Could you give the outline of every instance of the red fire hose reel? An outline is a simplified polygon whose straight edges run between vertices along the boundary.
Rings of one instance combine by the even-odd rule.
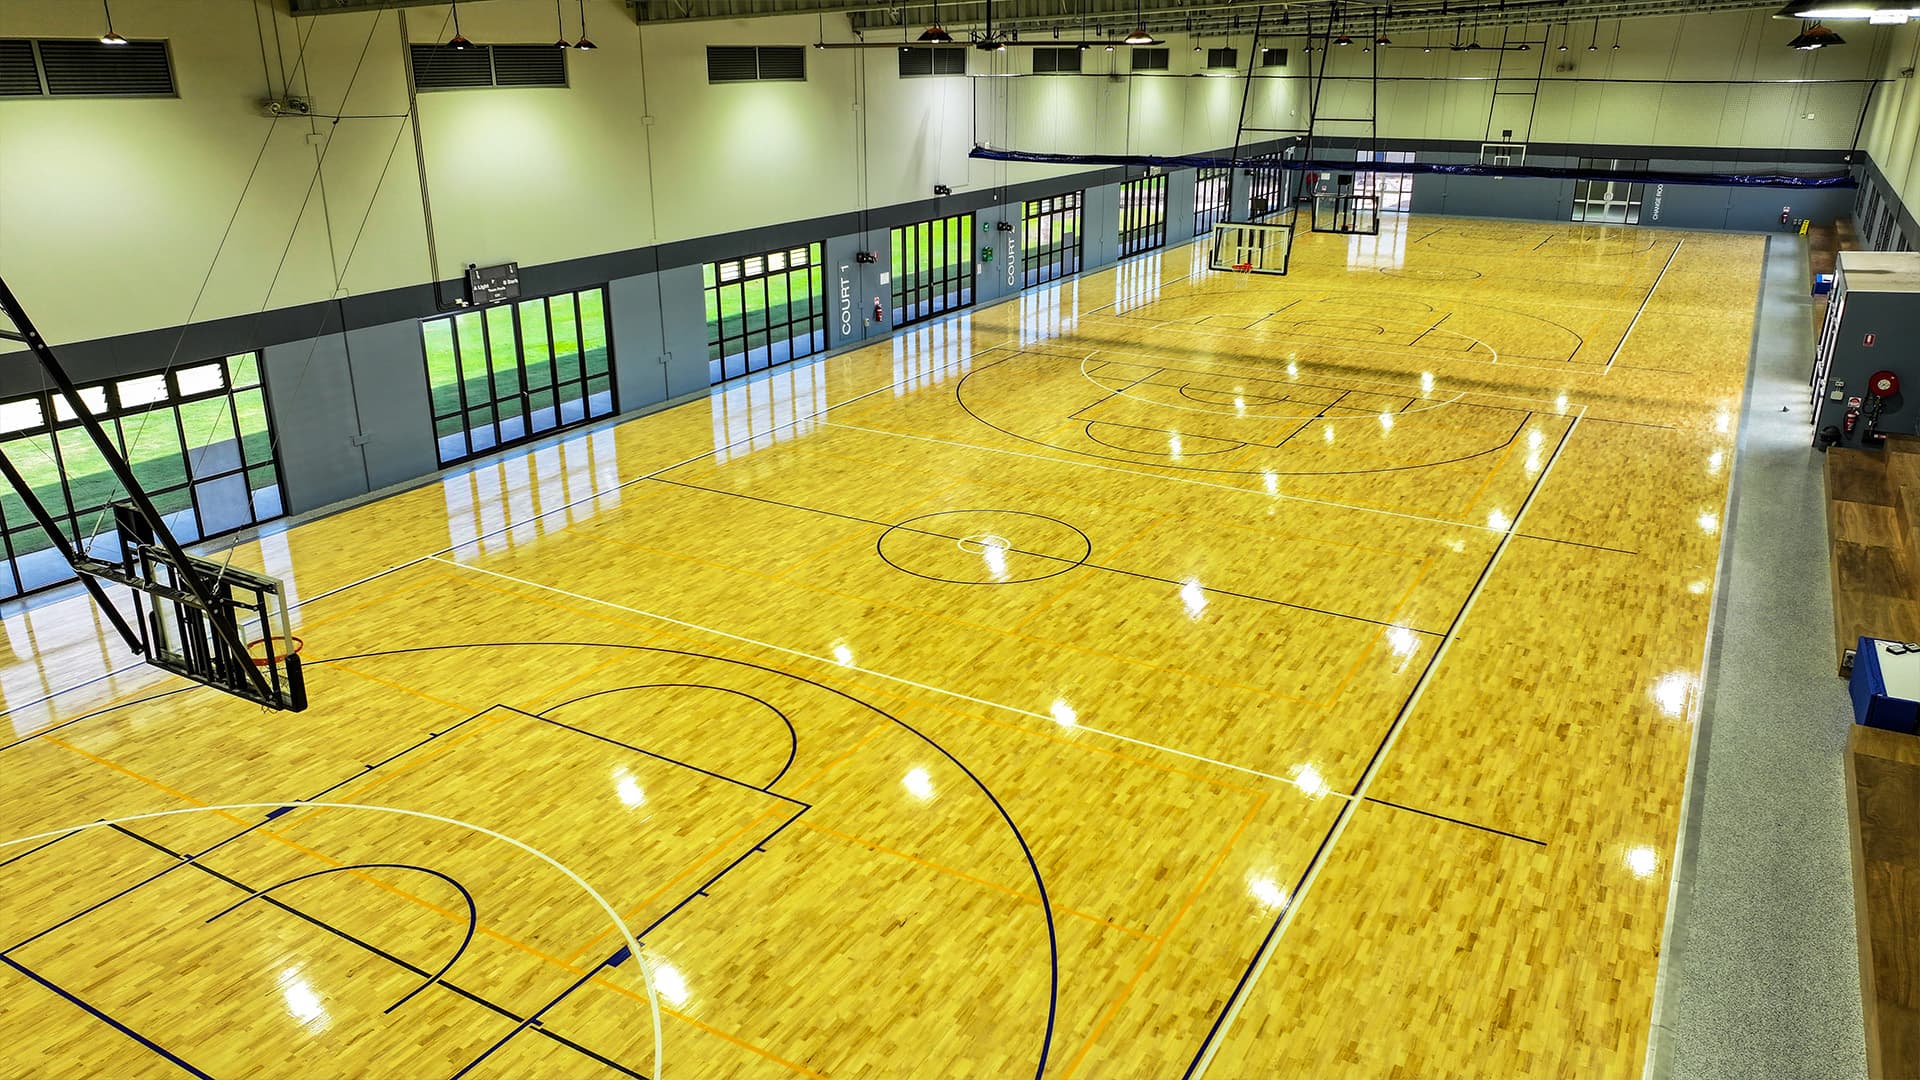
[[[1895,372],[1883,370],[1875,373],[1868,379],[1868,390],[1871,395],[1877,398],[1888,398],[1899,392],[1900,378]]]

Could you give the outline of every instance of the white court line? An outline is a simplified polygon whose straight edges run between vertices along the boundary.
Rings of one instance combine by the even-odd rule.
[[[1271,365],[1280,361],[1243,361],[1221,357],[1193,358],[1101,346],[1079,359],[1084,363],[1100,357],[1104,362],[1123,363],[1128,361],[1105,361],[1105,356],[1126,356],[1155,361],[1157,365],[1168,370],[1182,370],[1184,365],[1207,365],[1230,368],[1235,364],[1242,364],[1249,373],[1248,378],[1277,383],[1286,381],[1273,377]],[[1531,410],[1561,416],[1571,415],[1559,410],[1558,400],[1477,389],[1461,391],[1477,398],[1497,398],[1543,405],[1552,404],[1556,408]],[[1389,388],[1397,392],[1393,396],[1415,396],[1405,392],[1402,385],[1383,379],[1351,379],[1346,376],[1327,375],[1366,385]],[[1036,355],[1060,359],[1076,359],[1064,353],[1050,353],[1042,349],[1020,348],[1016,355]],[[1327,361],[1307,360],[1306,365],[1326,370]],[[1526,365],[1506,364],[1506,368],[1518,368]],[[1533,368],[1558,372],[1558,368]],[[1375,393],[1379,391],[1366,390],[1358,392]]]
[[[1684,242],[1683,238],[1677,241],[1673,250],[1641,303],[1628,327],[1606,363],[1599,373],[1603,376],[1611,371],[1616,360],[1656,292],[1667,271],[1671,266]]]
[[[449,546],[389,567],[356,580],[299,600],[289,606],[289,612],[417,565],[431,558],[478,543],[633,485],[792,426],[825,416],[828,412],[911,382],[921,376],[915,375],[896,380],[845,400],[741,438],[604,489],[598,489],[565,504],[505,525],[457,545]],[[100,681],[148,667],[144,661],[137,661],[47,693],[36,699],[0,710],[1,718]],[[507,461],[527,459],[536,447],[526,446],[502,458],[465,469],[458,475],[469,475],[497,467]],[[597,428],[566,437],[551,445],[562,445],[601,431],[611,431],[657,414],[648,414],[602,428]],[[1009,341],[984,347],[957,359],[953,363],[965,362],[999,349],[1013,349],[1017,356],[1021,351],[1017,342]],[[324,514],[320,517],[290,525],[271,535],[286,535],[303,526],[336,515]],[[444,473],[418,487],[445,482],[454,477]],[[836,354],[815,362],[826,363],[847,354]],[[372,503],[363,503],[338,513],[346,513]],[[258,543],[261,538],[257,534],[253,542]]]
[[[1324,405],[1321,413],[1284,416],[1260,413],[1228,412],[1182,405],[1134,395],[1128,391],[1137,383],[1122,387],[1114,387],[1101,382],[1086,370],[1087,361],[1083,359],[1080,363],[1080,375],[1088,382],[1113,394],[1153,406],[1233,419],[1266,419],[1289,422],[1323,420],[1330,422],[1341,420],[1375,421],[1380,414],[1324,416]],[[1463,391],[1448,400],[1424,399],[1411,394],[1394,394],[1395,397],[1405,396],[1414,399],[1428,402],[1419,409],[1408,409],[1389,414],[1398,417],[1429,411],[1460,402],[1467,392]],[[1362,393],[1375,393],[1371,391],[1350,391]]]
[[[1078,723],[1064,724],[1053,716],[942,688],[885,672],[841,662],[833,657],[823,656],[710,627],[639,608],[436,556],[430,557],[448,565],[512,582],[523,586],[622,611],[699,632],[872,676],[916,689],[1043,721],[1061,730],[1080,731],[1230,770],[1299,787],[1294,779]],[[1336,792],[1329,792],[1342,799],[1347,797]]]
[[[467,829],[507,843],[545,862],[570,879],[596,903],[619,931],[641,972],[652,1017],[654,1036],[653,1076],[658,1080],[662,1075],[663,1055],[661,1010],[650,966],[643,956],[640,943],[628,925],[606,899],[577,873],[548,854],[515,838],[469,822],[430,813],[388,806],[320,801],[286,801],[281,802],[220,804],[153,812],[90,822],[79,825],[1,841],[2,848],[48,840],[83,831],[134,822],[198,813],[302,807],[361,810],[395,814],[429,820]]]
[[[821,425],[848,430],[926,442],[977,451],[1019,457],[1047,463],[1119,473],[1127,476],[1149,478],[1210,488],[1273,500],[1279,500],[1333,508],[1476,531],[1499,533],[1503,531],[1490,525],[1456,521],[1423,515],[1347,504],[1282,493],[1269,493],[1259,488],[1237,486],[1155,472],[1146,472],[1088,461],[1080,461],[913,434],[897,432],[828,420]]]
[[[1190,1075],[1190,1080],[1202,1079],[1276,950],[1321,872],[1331,860],[1331,856],[1361,802],[1389,756],[1400,735],[1487,584],[1537,495],[1545,488],[1548,477],[1584,413],[1570,425],[1504,535],[1396,719],[1380,749],[1347,802],[1321,850],[1297,890],[1287,901],[1287,906],[1245,984],[1216,1029]]]

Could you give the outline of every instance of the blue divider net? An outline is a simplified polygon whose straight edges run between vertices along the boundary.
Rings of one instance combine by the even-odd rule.
[[[1642,183],[1669,183],[1725,187],[1850,189],[1859,186],[1850,171],[1829,171],[1815,174],[1703,172],[1593,168],[1335,160],[1240,160],[1209,156],[1181,156],[1048,153],[998,149],[976,145],[969,156],[978,159],[1021,163],[1119,165],[1208,168],[1229,167],[1253,170],[1283,170],[1316,172],[1433,174],[1489,177],[1624,181]]]

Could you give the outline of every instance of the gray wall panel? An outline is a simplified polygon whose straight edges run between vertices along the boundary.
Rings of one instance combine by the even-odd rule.
[[[1019,206],[990,206],[977,212],[971,252],[976,260],[976,304],[990,303],[1019,290],[1018,212]],[[1014,225],[1014,231],[998,231],[997,225],[1004,221]],[[991,260],[980,260],[983,249],[991,250]]]
[[[662,309],[654,274],[615,279],[608,284],[611,350],[621,412],[643,409],[665,400],[669,395],[667,381]]]
[[[1196,197],[1197,169],[1179,169],[1169,173],[1167,193],[1167,244],[1172,245],[1192,240]]]
[[[288,513],[301,513],[368,492],[369,488],[364,456],[355,441],[360,430],[344,337],[331,333],[315,341],[272,346],[264,350],[267,396],[272,415]]]
[[[1083,250],[1083,268],[1090,269],[1110,264],[1117,259],[1119,215],[1119,184],[1105,184],[1087,189],[1082,222]]]
[[[676,397],[701,391],[710,385],[702,266],[692,265],[663,270],[657,276],[663,338],[668,362],[665,366],[668,397]]]
[[[435,471],[439,466],[431,419],[431,402],[419,322],[407,321],[354,330],[346,334],[346,350],[357,406],[366,481],[371,491],[407,481]],[[289,460],[284,451],[281,456],[283,469]],[[312,388],[316,380],[310,377],[306,383]],[[276,409],[276,421],[283,415]]]

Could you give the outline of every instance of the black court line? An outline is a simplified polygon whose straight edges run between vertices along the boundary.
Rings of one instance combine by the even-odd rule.
[[[694,658],[754,670],[812,686],[869,711],[922,741],[961,771],[990,802],[1016,842],[1036,886],[1048,934],[1049,956],[1048,1010],[1034,1074],[1036,1080],[1043,1080],[1057,1021],[1059,994],[1059,940],[1049,892],[1033,851],[1005,804],[959,757],[925,733],[874,704],[830,684],[754,662],[686,650],[612,642],[554,641],[522,641],[514,642],[476,642],[408,647],[311,660],[311,664],[341,663],[364,658],[469,649],[558,647],[569,648],[596,648]]]
[[[1153,458],[1162,458],[1170,456],[1170,450],[1140,450],[1100,438],[1093,430],[1096,425],[1151,432],[1170,437],[1175,433],[1170,429],[1160,428],[1146,428],[1107,421],[1090,421],[1083,422],[1083,433],[1088,440],[1113,450]],[[1190,438],[1203,443],[1208,442],[1226,444],[1216,449],[1185,449],[1183,441],[1182,457],[1201,457],[1233,452],[1257,444],[1244,441],[1227,440],[1196,434],[1182,434],[1182,440]]]
[[[958,541],[964,538],[926,530],[915,529],[843,513],[724,489],[712,488],[664,478],[654,478],[657,482],[835,518],[881,528],[913,532],[932,538]],[[1213,586],[1201,585],[1202,592],[1247,600],[1375,626],[1405,628],[1417,633],[1433,635],[1434,632],[1394,623],[1254,594],[1237,592]],[[1092,569],[1181,588],[1187,587],[1185,582],[1086,560],[1078,563]],[[1010,552],[1036,558],[1072,562],[1062,556],[1010,548]]]
[[[1610,369],[1619,355],[1658,288],[1666,273],[1675,260],[1684,240],[1677,240],[1666,262],[1647,291],[1627,329],[1623,333],[1605,365],[1605,369]],[[1646,250],[1652,250],[1652,242]]]
[[[1327,410],[1334,407],[1351,392],[1343,391],[1332,400],[1321,406],[1314,417],[1306,419],[1275,446],[1276,449],[1282,448],[1289,442],[1316,421],[1325,419],[1327,415]]]
[[[262,894],[260,899],[276,908],[411,973],[427,978],[432,973],[278,898]],[[430,983],[505,1018],[518,1022],[524,1019],[520,1014],[476,993],[465,989],[450,980],[443,978]],[[647,1080],[644,1074],[548,1030],[541,1029],[541,1034],[564,1046],[623,1074]],[[196,861],[186,864],[235,889],[251,895],[259,891],[238,879]],[[119,831],[142,843],[181,860],[196,858],[180,854],[142,835],[114,827]]]
[[[1229,1013],[1233,1010],[1290,912],[1300,903],[1300,895],[1326,855],[1330,845],[1360,802],[1360,791],[1398,731],[1402,729],[1421,690],[1430,679],[1442,655],[1443,648],[1435,648],[1380,739],[1333,825],[1327,831],[1255,950],[1230,994],[1224,999],[1212,1023],[1181,1077],[1190,1080],[1216,1039]],[[1443,644],[1456,636],[1471,603],[1495,567],[1513,534],[1509,532],[1490,554],[1443,636]],[[1577,418],[1562,435],[1548,461],[1534,481],[1515,516],[1516,525],[1524,515],[1578,423]]]
[[[1544,848],[1548,846],[1546,841],[1536,839],[1519,834],[1412,807],[1371,796],[1366,796],[1365,801],[1466,827],[1472,829],[1524,842]]]
[[[1444,323],[1454,312],[1450,309],[1437,321],[1422,331],[1422,333],[1415,338],[1411,344],[1416,345],[1430,333]],[[1467,349],[1462,351],[1470,351],[1471,347],[1471,341]]]
[[[0,746],[0,752],[11,750],[73,725],[108,713],[142,704],[162,698],[200,689],[197,684],[157,692],[147,696],[112,704],[53,725]],[[78,689],[83,683],[73,689]]]
[[[0,860],[0,869],[25,858],[73,836],[78,834],[79,830],[67,832],[32,847],[25,851],[4,860]]]
[[[1631,556],[1638,556],[1642,553],[1638,551],[1552,537],[1548,537],[1516,532],[1515,537],[1550,543],[1574,546],[1594,550],[1603,551]]]
[[[193,1076],[213,1080],[212,1076],[111,1015],[8,956],[0,953],[0,961],[77,1007],[124,1034],[152,1052]]]
[[[1533,414],[1529,411],[1511,435],[1501,442],[1478,452],[1442,461],[1363,469],[1317,470],[1259,469],[1235,469],[1180,465],[1169,462],[1148,463],[1096,453],[1085,449],[1058,445],[1030,437],[1000,426],[982,416],[965,402],[964,389],[968,379],[1007,361],[1001,360],[974,369],[955,383],[953,391],[957,405],[978,423],[1022,442],[1092,459],[1172,471],[1228,475],[1260,476],[1269,473],[1279,476],[1371,476],[1433,468],[1463,462],[1498,452],[1509,446]]]
[[[1662,430],[1677,431],[1682,429],[1672,425],[1666,425],[1606,418],[1602,417],[1589,417],[1588,421],[1594,423],[1601,423],[1649,428]]]
[[[524,711],[502,703],[495,708],[575,733],[661,761],[806,809],[812,805],[792,797],[771,791],[764,787],[716,772],[637,746],[539,714]],[[683,684],[700,685],[709,689],[725,689],[718,687],[706,687],[702,684]],[[588,695],[575,701],[599,695]],[[662,686],[681,684],[653,684]]]
[[[610,694],[639,690],[670,688],[695,688],[713,690],[746,698],[760,704],[779,718],[786,727],[789,737],[789,752],[786,760],[773,778],[756,789],[767,792],[783,778],[797,757],[797,732],[790,718],[782,710],[758,696],[732,688],[707,684],[685,683],[651,683],[609,688],[572,698],[549,707],[534,715],[551,723],[559,723],[546,715],[582,701]],[[654,756],[650,752],[634,747],[627,747]],[[723,779],[731,779],[715,773]]]
[[[1163,369],[1155,369],[1148,374],[1132,381],[1125,386],[1117,389],[1107,388],[1102,384],[1094,384],[1110,391],[1092,402],[1077,409],[1070,415],[1068,419],[1087,419],[1080,416],[1081,412],[1101,406],[1115,398],[1121,396],[1141,383],[1149,380],[1155,376],[1163,373]],[[1083,367],[1082,374],[1091,374],[1086,372]]]

